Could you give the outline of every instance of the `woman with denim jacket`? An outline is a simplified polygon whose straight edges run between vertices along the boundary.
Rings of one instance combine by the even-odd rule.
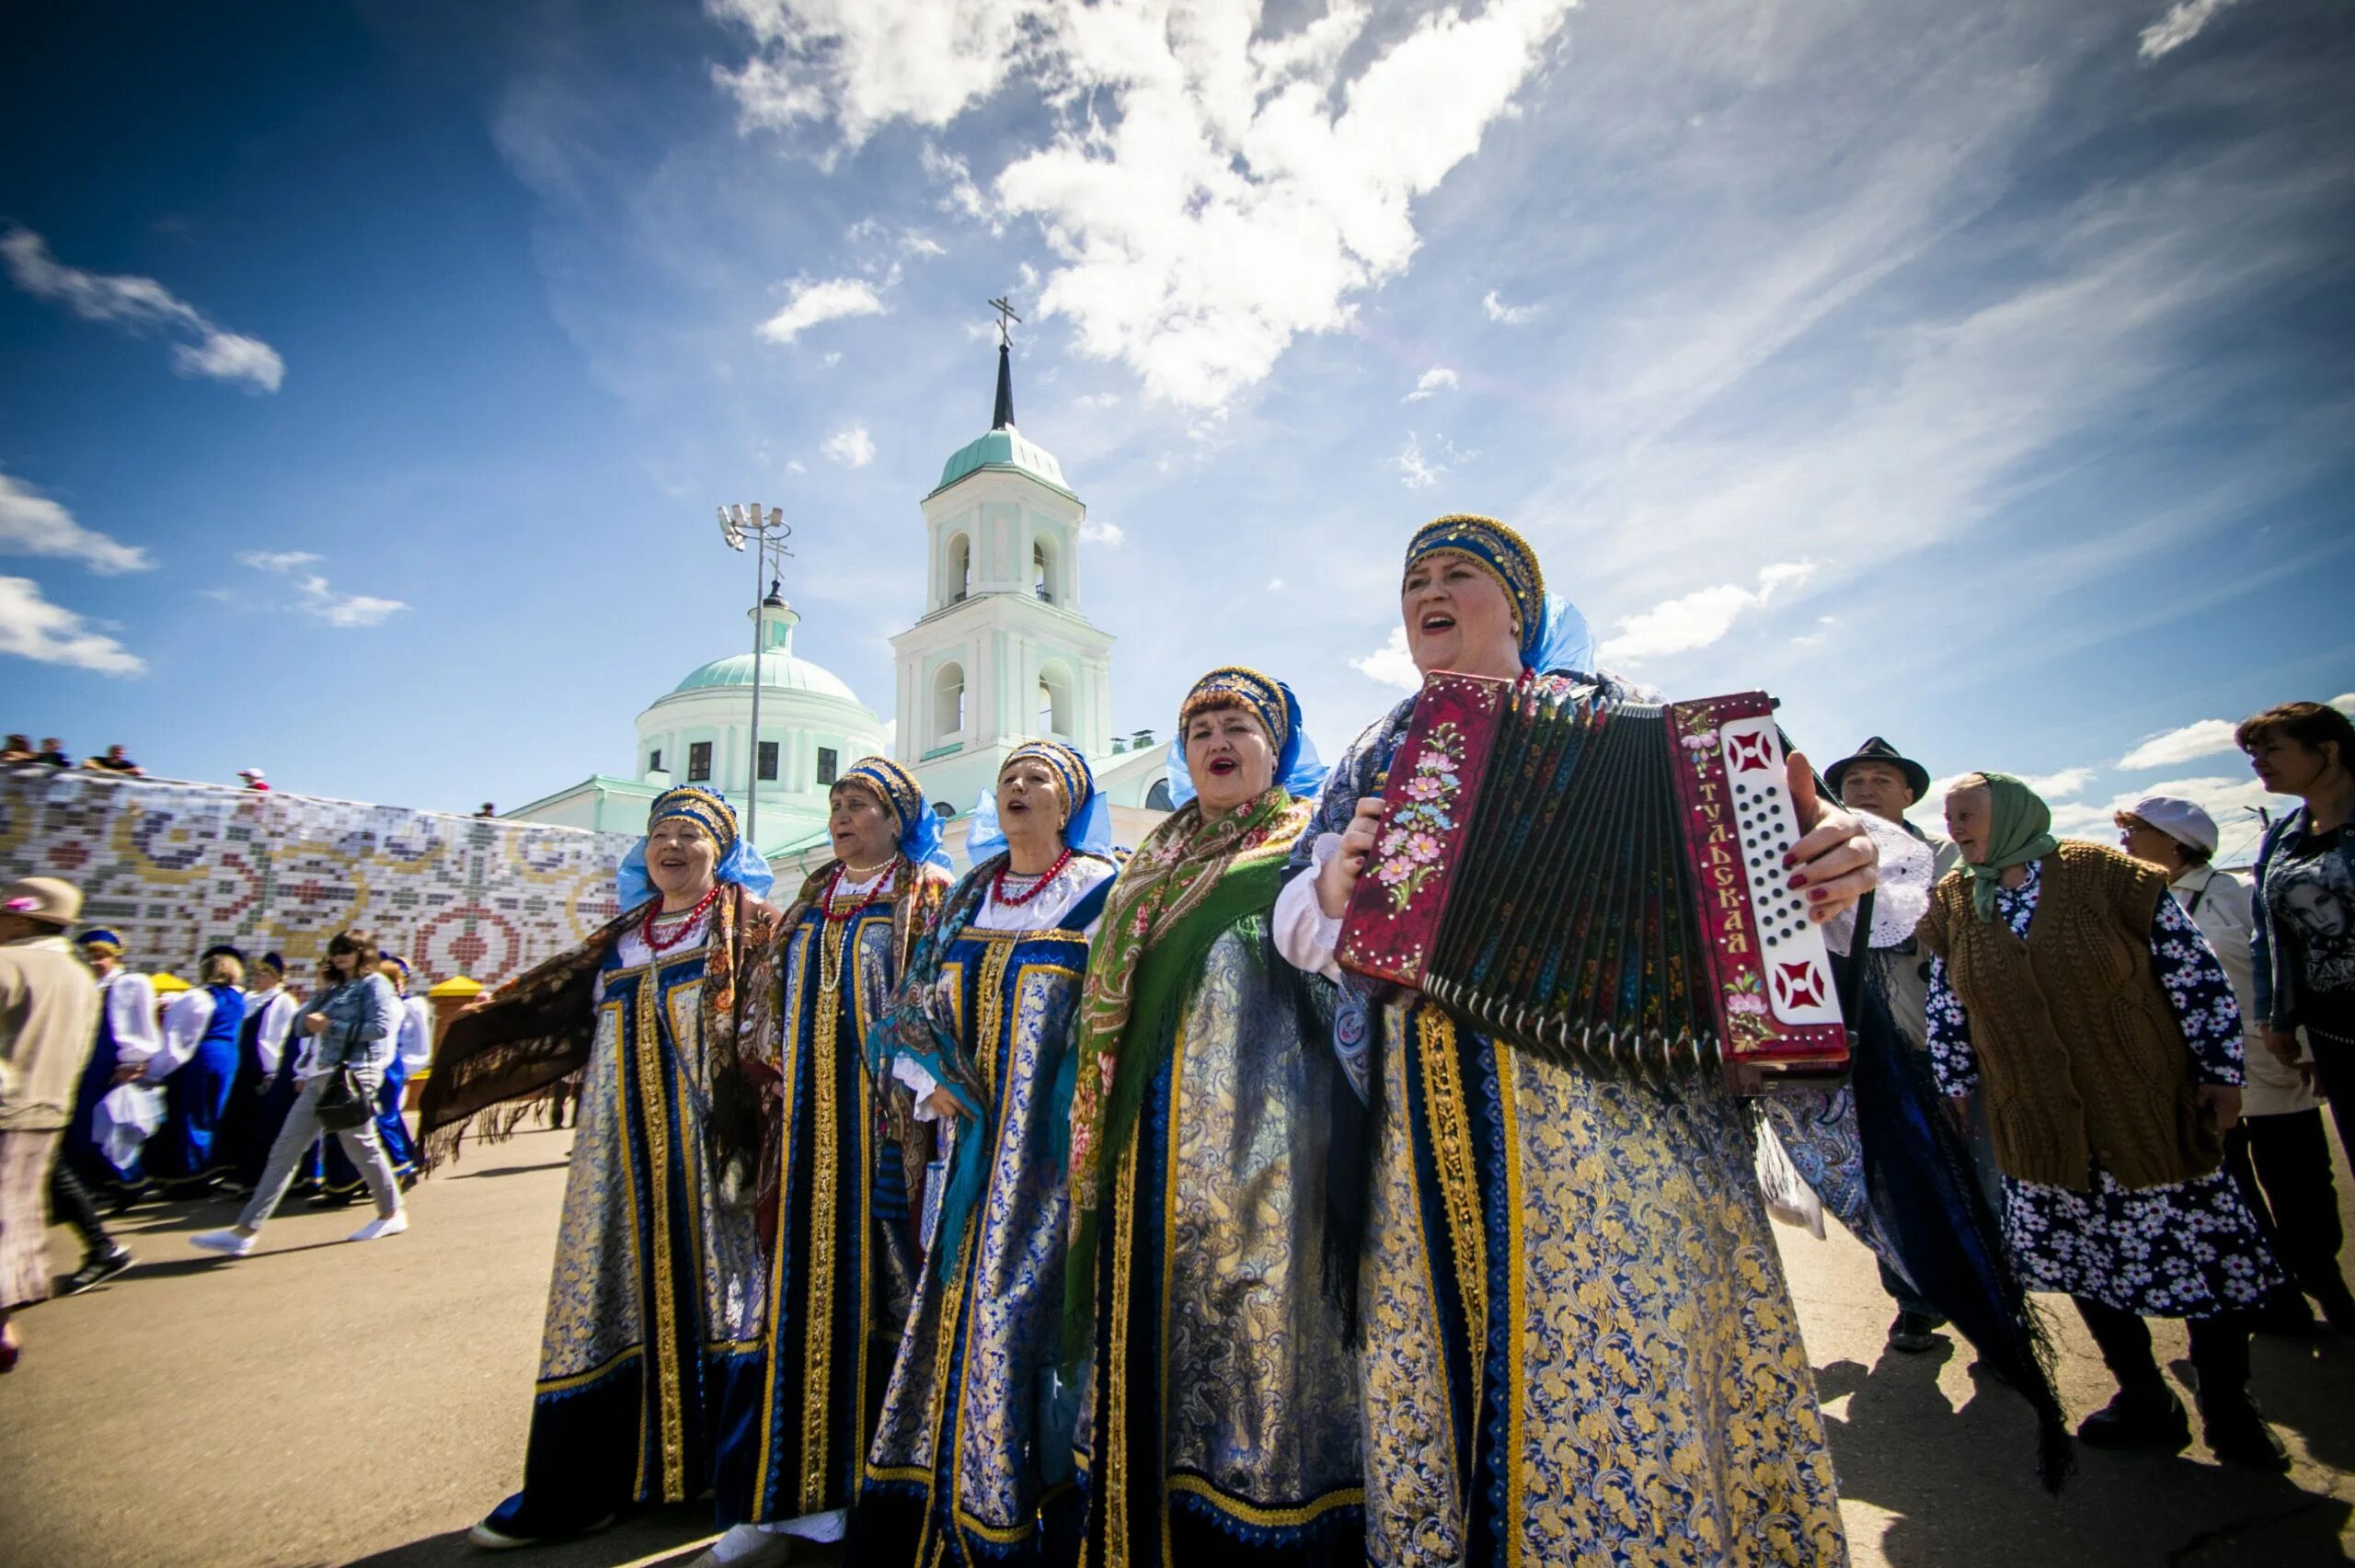
[[[364,1096],[373,1103],[393,1054],[402,1011],[390,984],[376,968],[379,944],[372,933],[346,929],[327,944],[327,964],[334,983],[305,1010],[299,1026],[316,1040],[309,1075],[280,1129],[259,1182],[235,1227],[191,1235],[192,1245],[236,1258],[252,1252],[260,1229],[281,1202],[301,1160],[324,1131],[316,1112],[319,1098],[342,1068],[353,1069]],[[362,1174],[376,1203],[378,1217],[348,1239],[364,1242],[408,1229],[399,1189],[373,1119],[363,1119],[358,1126],[337,1132],[346,1154]]]
[[[2355,836],[2349,825],[2355,809],[2355,723],[2335,706],[2298,701],[2278,705],[2241,722],[2234,738],[2269,793],[2298,795],[2303,804],[2268,829],[2255,867],[2254,927],[2251,939],[2256,1000],[2269,1051],[2288,1066],[2300,1062],[2297,1031],[2303,1028],[2344,1148],[2355,1152]]]

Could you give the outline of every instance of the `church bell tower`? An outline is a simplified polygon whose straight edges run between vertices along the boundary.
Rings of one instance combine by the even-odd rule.
[[[1109,751],[1109,676],[1111,638],[1080,612],[1078,544],[1086,507],[1066,485],[1057,459],[1017,430],[1014,415],[1007,327],[1013,312],[998,300],[1001,317],[994,406],[990,429],[949,456],[936,488],[922,500],[927,564],[925,614],[893,639],[897,682],[895,757],[915,772],[930,799],[963,816],[994,783],[1005,754],[1026,739],[1052,738],[1096,757]]]

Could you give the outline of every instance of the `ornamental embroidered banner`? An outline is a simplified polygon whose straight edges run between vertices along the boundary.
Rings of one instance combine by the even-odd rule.
[[[117,779],[75,772],[0,774],[0,876],[58,876],[84,891],[84,923],[111,927],[124,938],[129,966],[193,979],[196,955],[215,942],[282,954],[297,983],[309,984],[329,937],[348,925],[368,928],[412,967],[418,987],[463,974],[491,986],[567,949],[617,915],[614,874],[633,836],[199,784]]]

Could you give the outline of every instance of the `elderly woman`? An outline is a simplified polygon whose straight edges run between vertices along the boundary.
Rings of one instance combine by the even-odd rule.
[[[2120,1388],[2077,1432],[2089,1446],[2178,1451],[2189,1444],[2188,1420],[2154,1362],[2145,1316],[2186,1317],[2207,1442],[2219,1459],[2285,1471],[2290,1459],[2250,1398],[2247,1317],[2283,1280],[2230,1175],[2221,1170],[2223,1135],[2239,1117],[2243,1063],[2239,1013],[2225,973],[2204,936],[2169,893],[2167,874],[2117,849],[2051,837],[2049,808],[2022,781],[1999,773],[1964,775],[1946,796],[1947,824],[1964,863],[1940,881],[1917,934],[1933,958],[1926,1021],[1935,1073],[1960,1113],[1982,1085],[2006,1200],[2003,1225],[2023,1280],[2032,1288],[2070,1294]]]
[[[854,1523],[852,1551],[859,1562],[1035,1562],[1044,1556],[1040,1510],[1050,1485],[1068,1470],[1072,1415],[1052,1375],[1063,1299],[1071,1030],[1091,936],[1114,879],[1108,813],[1083,755],[1057,743],[1032,740],[1011,750],[996,782],[994,813],[980,813],[968,841],[976,864],[949,897],[934,933],[916,946],[897,1004],[868,1037],[873,1068],[907,1082],[948,1130],[952,1151],[931,1247],[889,1382]]]
[[[862,1044],[895,990],[913,944],[931,929],[951,884],[939,820],[913,774],[885,757],[866,757],[848,769],[830,791],[829,833],[834,858],[809,877],[785,916],[783,947],[761,980],[748,1032],[747,1063],[763,1085],[773,1149],[764,1159],[763,1235],[769,1251],[763,1374],[725,1417],[718,1502],[732,1528],[702,1562],[744,1568],[784,1561],[787,1538],[840,1539],[873,1428],[870,1418],[922,1266],[909,1193],[920,1182],[931,1138],[915,1125],[907,1086],[869,1074]]]
[[[1338,1002],[1334,1039],[1371,1118],[1370,1171],[1333,1174],[1342,1212],[1364,1192],[1366,1239],[1358,1279],[1368,1556],[1378,1564],[1638,1560],[1661,1563],[1839,1562],[1846,1551],[1813,1383],[1753,1173],[1753,1139],[1744,1108],[1716,1082],[1694,1080],[1667,1093],[1499,1047],[1413,994],[1374,993],[1352,979]],[[1407,546],[1400,603],[1416,667],[1626,694],[1612,678],[1586,673],[1574,610],[1547,597],[1534,552],[1496,521],[1455,515],[1425,526]],[[1375,841],[1382,786],[1414,707],[1410,699],[1370,727],[1335,767],[1275,910],[1279,946],[1301,968],[1333,975],[1340,920]],[[1873,885],[1875,849],[1855,817],[1823,807],[1798,778],[1805,834],[1791,859],[1811,918],[1825,921]]]
[[[437,1049],[419,1116],[429,1165],[454,1159],[472,1117],[487,1115],[488,1137],[505,1137],[554,1082],[580,1070],[583,1088],[565,1190],[522,1489],[471,1530],[477,1544],[499,1549],[585,1532],[630,1505],[694,1500],[714,1486],[720,1414],[739,1381],[758,1378],[763,1280],[754,1216],[761,1140],[761,1096],[743,1059],[747,987],[779,932],[777,912],[761,899],[773,877],[724,798],[701,785],[667,789],[651,804],[646,838],[625,858],[616,883],[623,914],[574,950],[526,971],[451,1023]]]
[[[1307,821],[1322,771],[1306,751],[1298,705],[1288,688],[1253,670],[1227,667],[1198,681],[1180,707],[1179,733],[1191,797],[1146,838],[1117,880],[1089,960],[1079,1020],[1072,1132],[1073,1251],[1066,1269],[1066,1345],[1088,1359],[1077,1448],[1087,1501],[1086,1562],[1359,1562],[1363,1556],[1358,1399],[1340,1310],[1319,1283],[1328,1253],[1324,1185],[1334,1102],[1350,1092],[1324,1042],[1332,988],[1279,960],[1269,921],[1289,852]]]

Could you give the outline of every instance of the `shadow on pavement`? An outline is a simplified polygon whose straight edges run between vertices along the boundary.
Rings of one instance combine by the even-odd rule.
[[[345,1560],[332,1568],[491,1568],[494,1564],[528,1560],[533,1568],[684,1568],[712,1541],[711,1504],[706,1501],[633,1513],[608,1528],[577,1539],[537,1546],[517,1554],[493,1552],[473,1546],[464,1530],[453,1531],[360,1558]],[[797,1543],[792,1562],[809,1568],[824,1568],[841,1562],[839,1547]],[[324,1560],[304,1568],[331,1568]]]
[[[489,1168],[463,1172],[438,1179],[457,1180],[504,1177],[564,1168],[569,1164],[569,1157],[536,1164]]]
[[[2349,1504],[2281,1477],[2205,1462],[2203,1448],[2180,1456],[2104,1453],[2079,1448],[2076,1471],[2058,1499],[2045,1494],[2034,1476],[2034,1422],[2024,1402],[1993,1377],[1970,1367],[1971,1393],[1958,1409],[1937,1385],[1938,1370],[1957,1351],[1951,1345],[1916,1356],[1886,1352],[1871,1368],[1846,1359],[1818,1369],[1819,1390],[1825,1402],[1848,1396],[1845,1418],[1825,1418],[1842,1496],[1896,1514],[1879,1546],[1890,1568],[1975,1568],[2033,1562],[2042,1568],[2128,1562],[2191,1565],[2238,1562],[2286,1565],[2344,1562],[2338,1540],[2351,1515]],[[2338,1378],[2312,1391],[2310,1411],[2260,1370],[2258,1393],[2280,1425],[2305,1434],[2300,1420],[2317,1416],[2336,1447],[2345,1442],[2349,1409]]]

